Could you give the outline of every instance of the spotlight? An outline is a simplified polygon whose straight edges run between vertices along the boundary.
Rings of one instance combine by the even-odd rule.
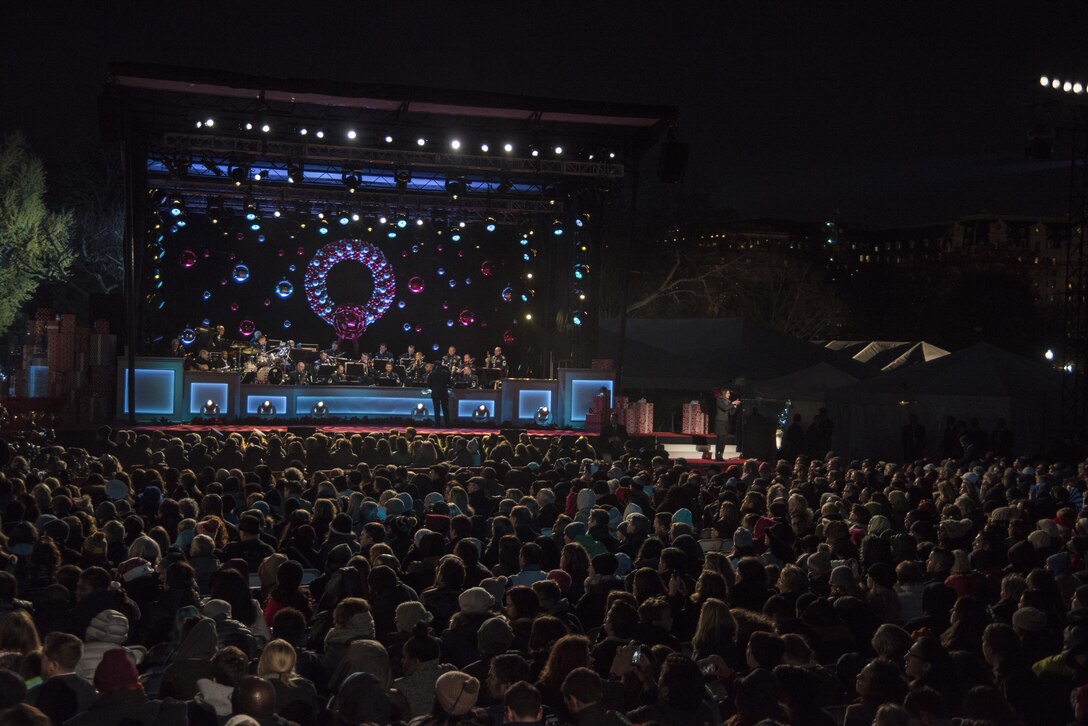
[[[264,400],[258,407],[257,411],[258,415],[267,416],[275,415],[276,411],[275,407],[270,400]]]
[[[386,135],[384,139],[386,143],[393,143],[394,139],[391,135]]]
[[[271,128],[269,124],[263,124],[261,127],[261,131],[265,133],[269,133],[271,130]]]
[[[357,136],[357,132],[353,129],[348,131],[346,135],[349,140],[354,140]]]
[[[485,230],[490,233],[495,231],[497,227],[497,220],[492,216],[488,216],[485,220]]]
[[[532,314],[530,313],[526,313],[525,316],[525,320],[530,321],[532,320]]]
[[[578,215],[575,219],[575,223],[576,227],[581,228],[585,227],[588,223],[590,219],[590,215],[588,212]]]
[[[417,218],[416,221],[416,225],[419,226],[423,226],[424,222],[423,218]]]
[[[556,146],[554,149],[554,153],[557,155],[561,155],[563,152],[563,147],[561,146]]]
[[[407,216],[403,213],[399,213],[396,217],[395,222],[395,226],[399,229],[405,229],[408,225],[408,220]]]
[[[1057,89],[1061,87],[1061,83],[1059,79],[1052,79],[1051,82],[1051,86],[1053,89]]]
[[[426,141],[423,137],[419,137],[416,141],[417,145],[421,147],[425,146],[426,142]]]
[[[534,419],[535,423],[542,426],[547,424],[550,419],[550,412],[549,408],[545,406],[542,406],[537,409]]]
[[[578,327],[582,326],[585,320],[586,316],[585,312],[579,311],[574,311],[571,316],[571,321],[574,326]]]
[[[327,235],[329,231],[329,223],[327,219],[321,219],[318,226],[317,231],[321,235]]]
[[[245,219],[248,221],[256,221],[259,217],[259,211],[258,207],[255,203],[251,202],[245,205]]]
[[[202,405],[200,413],[205,417],[212,417],[220,415],[220,406],[213,400],[209,399]]]
[[[449,233],[451,241],[455,242],[459,242],[461,239],[461,231],[460,227],[455,225],[449,229]]]
[[[503,149],[504,147],[504,151],[508,153],[512,152],[514,147],[511,143],[505,143]]]
[[[360,215],[357,213],[352,213],[351,218],[352,221],[356,222],[360,221]]]
[[[1074,94],[1080,94],[1083,92],[1084,88],[1081,83],[1077,82],[1078,83],[1074,83],[1072,89]]]
[[[531,156],[535,158],[539,156],[539,150],[535,148],[533,148],[530,153],[531,153]]]
[[[387,218],[384,214],[378,218],[378,223],[383,225],[387,223]]]
[[[320,130],[316,131],[315,136],[319,139],[323,139],[325,134],[324,134],[323,130]]]
[[[480,148],[481,152],[486,153],[490,152],[489,151],[489,146],[487,143],[483,143]]]
[[[490,418],[490,414],[486,405],[485,404],[481,404],[473,410],[472,417],[473,421],[482,422],[487,420]]]
[[[172,217],[180,217],[184,212],[184,202],[179,198],[172,198],[169,203],[169,212]]]
[[[264,172],[260,170],[254,171],[253,179],[258,182],[262,180],[264,176]]]
[[[411,170],[406,168],[396,169],[394,173],[395,182],[398,189],[406,189],[411,179]]]
[[[554,236],[562,236],[564,233],[564,228],[563,223],[560,219],[556,218],[552,223],[553,233]]]
[[[338,213],[338,221],[340,225],[347,225],[351,220],[351,216],[349,210],[341,208]]]
[[[387,233],[387,237],[391,239],[395,239],[398,235],[398,234],[395,228],[391,228]]]
[[[424,403],[420,402],[422,403],[417,403],[413,409],[412,414],[413,418],[420,419],[427,417],[427,411]]]
[[[342,175],[342,182],[349,192],[353,194],[359,188],[361,181],[359,175],[351,172],[344,172]]]
[[[1046,87],[1049,85],[1049,78],[1045,75],[1044,75],[1040,77],[1040,81],[1039,81],[1041,86]]]
[[[588,275],[589,269],[589,265],[585,264],[576,264],[574,267],[574,275],[575,279],[580,280],[584,279]]]
[[[253,125],[250,121],[244,124],[244,126],[245,130],[250,131],[253,129]]]
[[[204,122],[205,127],[210,128],[212,128],[215,124],[215,122],[213,118],[207,118]]]
[[[231,179],[234,181],[236,187],[241,186],[242,183],[248,179],[248,169],[244,166],[236,166],[231,169],[229,174]]]
[[[300,163],[295,165],[288,165],[287,175],[288,183],[295,184],[301,183],[303,180],[303,169]]]
[[[1044,354],[1045,359],[1052,362],[1055,356],[1053,349],[1047,349]]]
[[[451,196],[455,200],[465,193],[466,189],[465,183],[463,179],[447,179],[445,183],[445,189]]]
[[[457,139],[453,139],[450,143],[451,148],[454,150],[459,150],[461,147],[461,142]],[[421,146],[424,144],[420,144]]]
[[[325,417],[328,413],[328,408],[324,401],[319,401],[313,405],[311,409],[311,414],[316,417]]]
[[[303,127],[299,129],[299,131],[300,135],[305,136],[308,134],[308,129],[304,127]]]

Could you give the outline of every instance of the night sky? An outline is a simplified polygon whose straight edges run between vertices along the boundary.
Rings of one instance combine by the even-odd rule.
[[[1065,214],[1065,163],[1026,161],[1024,155],[1029,109],[1041,73],[1088,80],[1088,7],[1083,3],[828,3],[608,2],[548,3],[295,2],[117,2],[9,3],[3,22],[0,130],[24,129],[36,151],[52,162],[80,144],[97,140],[96,100],[111,61],[125,60],[208,67],[260,74],[458,88],[582,99],[679,105],[680,139],[692,145],[687,180],[668,196],[703,196],[746,217],[766,216],[816,220],[838,209],[844,221],[875,226],[937,221],[980,210],[1034,215]],[[650,188],[651,204],[663,192]]]

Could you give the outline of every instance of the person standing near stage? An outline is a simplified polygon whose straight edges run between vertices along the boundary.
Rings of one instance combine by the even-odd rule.
[[[733,429],[733,418],[740,403],[739,399],[733,400],[732,392],[728,387],[724,387],[719,391],[714,392],[714,430],[716,438],[715,447],[715,460],[722,461],[724,448],[728,437],[732,435]]]
[[[445,425],[449,425],[450,421],[449,414],[449,387],[451,380],[450,369],[444,365],[436,365],[428,363],[427,367],[429,370],[426,377],[426,385],[430,387],[436,427],[443,425],[443,414],[445,418]]]

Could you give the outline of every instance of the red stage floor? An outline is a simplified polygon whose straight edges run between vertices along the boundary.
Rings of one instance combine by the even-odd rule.
[[[321,432],[351,434],[387,433],[391,430],[401,432],[405,431],[405,426],[355,426],[341,425],[327,426],[299,423],[289,427],[281,424],[268,426],[254,425],[173,424],[153,425],[118,425],[116,428],[139,431],[154,431],[174,433],[206,432],[212,429],[226,433],[240,432],[244,434],[257,429],[265,433],[284,432],[289,428],[296,429],[307,429],[312,427]],[[440,428],[414,426],[415,431],[422,435],[436,434],[441,435],[453,434],[471,436],[501,433],[499,428]],[[558,430],[525,430],[529,435],[547,437],[571,435],[575,436],[586,435],[584,431]]]

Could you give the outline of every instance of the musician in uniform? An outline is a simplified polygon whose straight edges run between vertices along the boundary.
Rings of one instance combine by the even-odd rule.
[[[374,354],[373,359],[375,362],[384,361],[392,361],[394,357],[387,347],[386,343],[380,343],[379,346],[378,352]]]
[[[340,352],[339,347],[339,341],[335,339],[325,351],[332,358],[337,358]]]
[[[501,370],[503,378],[508,374],[508,364],[507,360],[503,354],[501,347],[495,347],[494,351],[489,358],[485,367]]]
[[[335,369],[329,377],[329,383],[334,384],[341,384],[348,383],[349,379],[345,371],[345,365],[342,363],[337,363]]]
[[[362,367],[362,376],[366,378],[371,378],[374,374],[374,365],[367,353],[362,353],[358,362]]]
[[[311,374],[307,369],[305,361],[298,361],[295,365],[288,377],[288,383],[295,385],[307,385],[313,383],[313,378]]]
[[[441,359],[441,365],[445,367],[452,372],[458,368],[461,362],[461,358],[457,354],[456,346],[449,346],[447,355]]]
[[[399,357],[399,364],[407,370],[412,365],[415,360],[416,356],[415,346],[410,343],[407,347],[407,352]]]
[[[215,331],[209,340],[208,349],[215,351],[219,351],[226,350],[229,346],[230,342],[225,338],[225,327],[222,325],[217,325]]]
[[[469,353],[465,353],[459,364],[455,369],[453,375],[455,381],[465,387],[474,388],[478,386],[479,379],[476,370],[474,359]]]
[[[264,334],[260,334],[256,339],[254,346],[258,351],[262,352],[266,352],[268,349],[268,343],[267,338]]]
[[[416,351],[412,360],[405,366],[407,378],[410,385],[417,386],[422,386],[426,375],[426,364],[422,352]]]
[[[331,359],[327,351],[320,351],[318,358],[314,361],[313,368],[313,375],[318,378],[329,376],[334,369],[335,363]]]
[[[168,357],[175,358],[186,358],[187,352],[178,338],[171,339],[169,354],[168,352]]]
[[[392,360],[387,360],[384,365],[383,369],[378,373],[377,382],[379,385],[390,386],[400,386],[401,382],[400,377],[394,369]]]
[[[217,353],[209,358],[209,369],[219,371],[229,368],[228,351],[224,350]]]

